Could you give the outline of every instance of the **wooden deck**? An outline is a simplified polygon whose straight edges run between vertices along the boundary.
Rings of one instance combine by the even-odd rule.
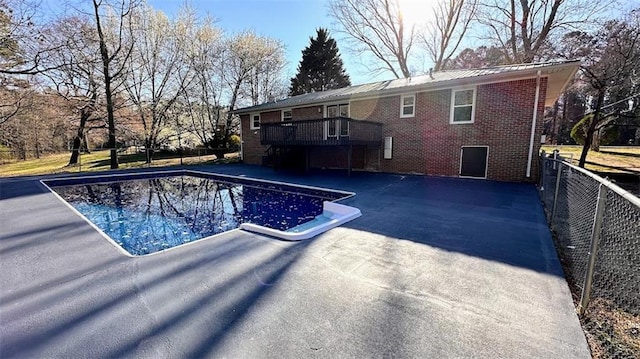
[[[267,123],[261,124],[261,144],[275,146],[346,146],[353,145],[380,146],[382,139],[382,124],[377,122],[361,120],[357,120],[345,117],[337,117],[333,118],[328,118],[298,121],[286,121],[274,123]]]

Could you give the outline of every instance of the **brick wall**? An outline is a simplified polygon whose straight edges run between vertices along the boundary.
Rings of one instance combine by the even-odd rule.
[[[393,136],[393,158],[389,160],[381,159],[379,169],[384,172],[413,173],[424,173],[425,153],[423,143],[424,139],[420,129],[423,123],[428,117],[420,96],[416,97],[416,116],[408,118],[400,118],[400,96],[351,101],[350,113],[353,118],[370,120],[383,123],[383,137]],[[379,156],[377,151],[371,150],[367,160],[369,164],[377,165]]]
[[[265,112],[260,113],[260,119],[261,123],[268,123],[281,122],[282,120],[281,116],[281,112],[282,111],[278,110],[277,111],[273,111]]]
[[[240,117],[242,129],[242,138],[243,162],[249,164],[262,164],[262,157],[269,146],[260,145],[260,129],[250,129],[250,115],[241,115]],[[276,111],[272,111],[260,113],[260,122],[263,123],[281,122],[281,110]]]
[[[460,150],[462,146],[489,146],[488,171],[487,177],[490,179],[508,181],[523,181],[535,179],[537,166],[533,167],[531,179],[526,179],[526,171],[536,83],[535,79],[477,86],[475,119],[473,124],[449,124],[451,94],[451,90],[420,94],[426,96],[430,112],[437,115],[424,122],[423,130],[425,141],[426,164],[425,173],[434,175],[457,176],[459,172],[460,160]],[[541,84],[540,99],[538,105],[538,119],[534,141],[534,156],[539,150],[542,129],[542,117],[546,87],[546,79],[542,79]],[[534,165],[538,164],[534,157]]]
[[[303,120],[318,119],[323,118],[323,105],[319,105],[315,106],[312,106],[300,108],[292,108],[292,115],[294,120]]]
[[[242,140],[243,162],[249,164],[261,164],[262,155],[266,149],[266,146],[260,145],[260,134],[259,130],[251,130],[249,121],[250,117],[248,114],[240,116],[242,131]]]
[[[393,136],[393,158],[389,160],[382,159],[382,149],[354,150],[354,168],[364,168],[386,172],[405,173],[421,173],[446,176],[459,176],[461,146],[489,146],[488,179],[508,181],[520,181],[535,180],[537,172],[536,155],[540,147],[540,136],[542,132],[542,117],[546,92],[546,78],[542,78],[541,84],[531,177],[526,178],[526,172],[536,80],[530,79],[477,86],[474,124],[449,124],[451,96],[451,89],[416,93],[416,113],[414,117],[400,119],[400,96],[354,100],[350,101],[350,116],[355,119],[365,119],[383,123],[383,136]],[[345,149],[317,148],[310,151],[310,163],[312,167],[343,167],[347,164]],[[245,163],[259,163],[266,146],[259,146],[259,135],[254,135],[253,130],[249,130],[248,116],[242,116],[245,156]],[[292,109],[294,120],[313,119],[323,117],[322,105]],[[273,111],[261,114],[262,122],[280,121],[280,111]]]
[[[459,176],[460,152],[462,146],[489,146],[488,179],[508,181],[523,181],[536,179],[537,163],[535,158],[540,146],[539,140],[542,132],[542,118],[546,88],[546,79],[542,78],[538,107],[538,118],[534,143],[534,158],[531,177],[526,179],[526,171],[536,80],[532,79],[477,86],[475,115],[474,124],[450,124],[451,89],[416,93],[416,116],[411,118],[400,118],[400,96],[364,100],[352,101],[350,111],[353,118],[368,119],[384,123],[383,136],[393,136],[393,158],[389,160],[380,159],[379,170],[386,172],[415,173],[449,176]],[[367,164],[377,164],[379,153],[370,150]]]

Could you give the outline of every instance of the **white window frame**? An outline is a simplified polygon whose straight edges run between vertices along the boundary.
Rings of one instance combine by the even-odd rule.
[[[252,130],[256,130],[260,129],[261,119],[261,114],[259,113],[251,113],[250,116],[249,121],[250,129]],[[258,127],[254,126],[254,121],[253,121],[255,116],[258,116]]]
[[[281,121],[288,121],[293,120],[292,111],[292,109],[284,109],[282,110],[281,111]],[[285,118],[284,113],[286,112],[291,112],[291,117],[287,119]]]
[[[324,109],[323,118],[327,118],[328,107],[334,106],[338,106],[338,117],[340,116],[339,113],[340,105],[347,105],[348,107],[348,112],[347,117],[350,117],[351,102],[350,101],[348,102],[341,102],[329,103],[324,105]]]
[[[469,124],[474,123],[475,119],[476,101],[477,87],[465,87],[463,88],[455,88],[451,90],[450,114],[450,119],[449,123],[457,125],[458,124]],[[455,102],[455,96],[456,92],[469,91],[469,90],[473,91],[472,94],[472,100],[471,121],[454,121],[455,107],[456,109]],[[461,105],[456,107],[462,107]],[[463,106],[468,106],[467,104]]]
[[[400,118],[410,118],[415,116],[416,108],[416,95],[415,93],[413,94],[407,94],[401,95],[400,100]],[[410,107],[405,105],[404,104],[404,99],[409,97],[413,98],[413,103],[411,106],[412,110],[412,114],[404,114],[404,111],[405,107]]]
[[[347,127],[347,134],[343,135],[341,132],[341,125],[340,120],[335,120],[335,124],[336,130],[334,135],[329,135],[329,122],[325,122],[324,129],[324,134],[325,140],[329,139],[333,139],[343,137],[349,137],[350,133],[349,127]],[[348,109],[346,117],[350,117],[351,101],[347,102],[339,102],[329,103],[324,105],[324,109],[323,118],[328,118],[328,107],[337,106],[338,112],[338,117],[343,117],[340,114],[340,106],[347,105]]]

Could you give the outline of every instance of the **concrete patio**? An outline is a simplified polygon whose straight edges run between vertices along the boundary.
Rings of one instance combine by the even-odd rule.
[[[353,191],[358,194],[342,203],[360,208],[363,216],[306,242],[284,242],[238,230],[150,256],[128,258],[38,183],[37,178],[0,179],[0,358],[87,358],[110,357],[160,358],[201,357],[256,358],[344,357],[478,358],[591,358],[533,185],[471,180],[369,173],[306,175],[273,171],[267,168],[239,165],[201,167],[197,169]]]

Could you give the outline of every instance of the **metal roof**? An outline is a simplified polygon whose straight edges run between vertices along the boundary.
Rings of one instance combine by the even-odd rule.
[[[485,82],[500,81],[524,77],[534,77],[539,69],[544,76],[559,72],[564,73],[559,80],[562,84],[560,91],[551,91],[556,98],[564,87],[569,79],[565,79],[569,73],[572,78],[579,66],[579,61],[562,61],[560,62],[530,63],[471,69],[449,70],[434,72],[430,75],[425,75],[377,82],[324,91],[305,94],[235,110],[234,113],[238,114],[304,106],[346,99],[365,97],[373,95],[387,95],[409,91],[422,91],[449,86],[466,85]]]

